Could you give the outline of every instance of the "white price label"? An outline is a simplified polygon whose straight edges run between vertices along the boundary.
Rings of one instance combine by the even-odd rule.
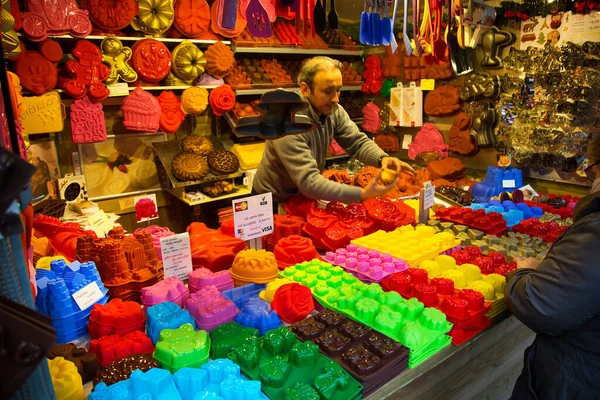
[[[183,233],[167,237],[160,238],[160,243],[163,260],[164,272],[165,278],[176,276],[182,280],[186,279],[193,269],[192,265],[190,241],[189,234],[186,232]]]
[[[427,209],[431,208],[434,204],[435,200],[435,187],[429,181],[424,183],[424,187],[425,191],[424,190],[423,205],[423,209]]]
[[[503,180],[502,183],[504,188],[515,188],[516,186],[515,180]]]
[[[408,150],[409,146],[412,142],[412,135],[406,134],[403,137],[402,149]]]
[[[93,282],[71,295],[78,306],[82,311],[87,309],[97,302],[102,299],[103,295],[97,283]]]
[[[234,232],[236,237],[246,241],[258,238],[273,233],[273,217],[272,194],[267,193],[232,201],[234,221]]]
[[[129,87],[127,83],[121,82],[122,83],[117,83],[110,85],[107,86],[110,92],[109,97],[119,97],[128,96],[129,94]]]

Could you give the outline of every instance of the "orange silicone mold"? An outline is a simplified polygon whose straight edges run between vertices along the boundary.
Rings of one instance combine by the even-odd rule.
[[[236,287],[252,283],[262,284],[270,282],[276,279],[279,271],[276,259],[273,253],[262,250],[249,249],[238,253],[233,263],[231,270],[231,275]]]

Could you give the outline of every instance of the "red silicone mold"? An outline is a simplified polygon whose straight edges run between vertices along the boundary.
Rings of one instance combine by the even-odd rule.
[[[489,235],[501,236],[507,233],[509,228],[503,218],[502,214],[494,212],[486,213],[484,209],[472,210],[468,208],[464,208],[453,206],[452,207],[441,209],[436,212],[435,216],[439,219],[445,222],[451,222],[464,225],[481,231]]]
[[[218,87],[210,92],[209,98],[209,102],[214,114],[220,116],[233,108],[235,104],[235,93],[230,85],[225,84]]]
[[[152,342],[146,334],[140,331],[133,331],[122,337],[118,335],[105,336],[99,339],[91,340],[89,352],[96,354],[98,360],[102,366],[104,366],[130,355],[140,353],[151,353],[155,350]]]
[[[448,153],[449,145],[445,143],[442,136],[432,123],[425,123],[415,137],[415,138],[408,146],[408,155],[411,160],[415,160],[420,153],[427,152],[435,152],[442,158],[448,158]]]
[[[290,198],[285,204],[285,209],[287,214],[300,217],[306,219],[312,208],[314,208],[316,204],[316,201],[308,198],[301,194],[299,194]]]
[[[66,64],[66,69],[73,79],[64,84],[64,89],[67,94],[76,99],[82,98],[86,95],[93,101],[100,101],[108,97],[110,93],[109,89],[103,83],[109,76],[111,71],[109,67],[102,63],[102,53],[99,47],[87,40],[79,40],[73,49],[72,54],[77,60],[69,60]]]
[[[134,69],[142,80],[153,83],[157,83],[166,77],[171,70],[172,62],[171,54],[165,44],[154,39],[144,39],[139,41],[133,46],[131,62]]]
[[[472,264],[477,265],[480,269],[482,274],[490,274],[495,273],[506,277],[508,273],[516,269],[517,266],[515,261],[508,263],[503,254],[496,252],[490,252],[486,255],[483,255],[480,249],[475,246],[469,246],[461,250],[457,250],[450,254],[456,261],[458,265],[467,264]]]
[[[247,249],[246,243],[240,239],[234,238],[224,235],[218,231],[208,228],[202,223],[193,223],[186,229],[190,236],[190,240],[192,256],[192,261],[194,268],[204,267],[214,272],[220,271],[231,267],[236,256],[239,252]]]
[[[87,96],[80,99],[76,99],[70,107],[70,113],[72,136],[73,143],[93,143],[105,141],[107,137],[103,107],[101,102],[92,103]]]
[[[140,304],[130,301],[123,302],[122,300],[117,298],[104,305],[96,304],[92,309],[88,325],[90,337],[96,339],[106,336],[113,335],[124,336],[130,332],[135,331],[143,331],[145,323],[145,316]]]
[[[272,251],[281,239],[294,235],[301,235],[305,224],[305,222],[302,218],[288,215],[274,215],[274,226],[273,233],[268,238],[268,246],[267,250]]]
[[[523,221],[512,227],[514,232],[523,233],[542,238],[546,242],[552,243],[557,240],[560,235],[567,229],[567,226],[561,226],[557,223],[553,221],[551,222],[542,222],[535,218],[531,218]]]
[[[272,309],[276,311],[280,318],[287,323],[294,324],[306,318],[314,309],[314,303],[311,291],[308,287],[295,283],[280,286],[275,293],[273,300],[271,304]]]
[[[280,240],[274,248],[274,252],[279,268],[282,269],[298,264],[305,261],[311,261],[319,256],[317,251],[311,239],[297,235],[291,235]]]
[[[362,202],[367,212],[367,216],[375,222],[377,230],[392,231],[401,226],[407,225],[415,223],[415,210],[401,201],[394,201],[384,198],[375,198]]]

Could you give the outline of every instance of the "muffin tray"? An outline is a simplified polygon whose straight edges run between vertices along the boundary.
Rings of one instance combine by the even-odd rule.
[[[339,249],[334,252],[327,252],[324,258],[325,261],[334,265],[340,266],[355,276],[362,281],[370,283],[378,282],[395,272],[405,271],[408,267],[405,261],[401,259],[392,257],[391,255],[374,250],[369,250],[365,247],[352,244],[343,249]]]
[[[162,168],[158,168],[159,173],[164,173],[174,187],[184,187],[214,182],[222,180],[240,177],[244,174],[240,171],[226,175],[217,175],[209,170],[208,174],[202,180],[192,181],[181,181],[174,176],[172,170],[171,166],[174,156],[180,153],[179,142],[175,141],[168,141],[166,142],[156,142],[152,144],[155,152],[158,157]],[[209,138],[213,144],[214,150],[224,150],[223,144],[211,136]]]
[[[367,285],[339,267],[317,260],[313,260],[281,271],[280,275],[286,277],[310,288],[314,296],[321,305],[339,312],[367,325],[410,348],[409,367],[414,367],[429,357],[450,344],[451,338],[445,334],[451,330],[452,326],[441,311],[426,307],[416,299],[405,300],[396,292],[385,293],[379,284]]]
[[[442,221],[465,225],[465,226],[479,230],[489,235],[501,236],[507,233],[509,229],[501,213],[494,212],[486,213],[485,209],[473,210],[468,208],[464,208],[452,206],[452,207],[441,209],[436,212],[435,216]]]
[[[319,346],[322,353],[337,362],[357,380],[363,385],[363,396],[367,396],[388,381],[408,368],[409,349],[398,342],[384,335],[361,323],[350,319],[342,314],[330,309],[326,309],[315,316],[302,321],[292,326],[291,329],[301,341],[309,341]]]
[[[300,342],[291,331],[282,327],[268,331],[261,339],[253,338],[243,345],[235,348],[228,356],[232,361],[238,364],[245,375],[252,379],[261,381],[263,391],[271,400],[298,399],[308,399],[319,398],[325,400],[350,400],[362,398],[361,392],[363,387],[339,365],[319,352],[319,347],[311,342]]]
[[[416,229],[411,226],[404,226],[391,232],[385,232],[379,231],[359,239],[353,240],[352,244],[365,247],[372,250],[377,250],[383,253],[389,254],[394,257],[402,259],[411,266],[418,266],[423,260],[433,259],[438,255],[459,245],[460,241],[456,239],[452,233],[446,232],[436,233],[434,228],[423,225],[418,225]]]

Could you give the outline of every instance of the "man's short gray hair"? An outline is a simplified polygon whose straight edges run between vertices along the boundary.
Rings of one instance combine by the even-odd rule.
[[[332,71],[336,69],[343,71],[343,65],[341,61],[324,56],[318,56],[306,60],[302,63],[299,75],[298,76],[298,82],[299,86],[303,81],[308,85],[311,90],[313,90],[314,77],[318,72],[327,71]]]

